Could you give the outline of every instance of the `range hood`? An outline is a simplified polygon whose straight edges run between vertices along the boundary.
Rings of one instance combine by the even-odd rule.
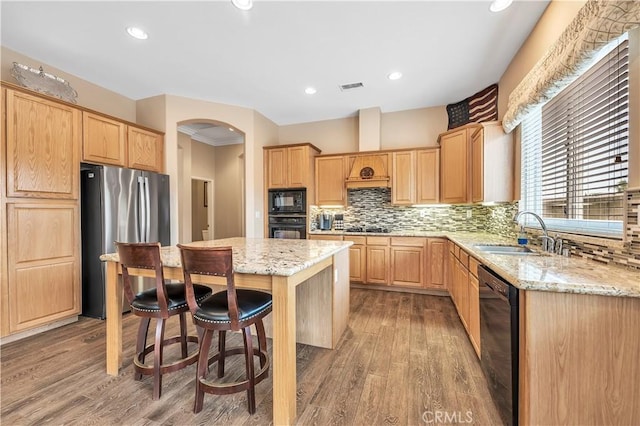
[[[389,153],[369,154],[357,154],[349,157],[349,174],[346,180],[346,188],[365,188],[390,187],[389,166]]]
[[[345,182],[347,188],[365,188],[390,187],[390,155],[387,153],[375,153],[380,150],[381,114],[380,107],[360,109],[359,114],[359,153],[349,156],[348,168],[349,172]]]

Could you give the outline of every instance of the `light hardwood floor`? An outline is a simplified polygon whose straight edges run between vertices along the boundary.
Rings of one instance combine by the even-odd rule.
[[[435,296],[357,289],[352,289],[350,324],[335,351],[303,345],[297,347],[298,409],[297,424],[304,425],[411,425],[447,423],[499,425],[499,417],[491,401],[479,363],[449,298]],[[257,412],[252,416],[247,413],[246,392],[225,396],[205,395],[203,412],[193,415],[195,365],[164,377],[162,399],[152,402],[152,380],[149,376],[138,382],[133,380],[131,363],[138,319],[129,314],[123,319],[124,365],[117,378],[105,374],[105,324],[101,321],[82,317],[79,322],[1,347],[1,425],[67,424],[72,425],[115,425],[270,424],[272,417],[272,381],[268,378],[256,387]],[[242,376],[244,367],[241,357],[235,357],[227,363],[227,378]],[[239,335],[234,335],[227,346],[242,344]],[[170,331],[177,330],[176,321]]]

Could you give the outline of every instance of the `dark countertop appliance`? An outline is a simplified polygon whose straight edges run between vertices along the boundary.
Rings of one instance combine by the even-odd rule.
[[[268,211],[269,215],[291,214],[302,215],[306,215],[306,189],[270,189],[268,192]]]
[[[332,229],[333,221],[334,217],[333,214],[327,213],[320,213],[318,216],[318,229],[323,230],[330,230]]]
[[[519,347],[519,300],[518,289],[507,282],[483,265],[479,265],[478,274],[480,289],[489,288],[489,292],[481,291],[480,304],[481,364],[485,376],[495,405],[505,425],[518,425]]]

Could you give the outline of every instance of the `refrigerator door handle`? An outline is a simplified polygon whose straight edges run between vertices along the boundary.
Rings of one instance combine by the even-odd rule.
[[[139,224],[140,235],[137,240],[141,242],[146,242],[145,238],[147,233],[145,219],[146,221],[146,205],[145,198],[144,181],[143,177],[139,176],[138,179],[138,199],[140,208],[137,220]]]
[[[151,209],[149,183],[149,178],[145,176],[145,197],[146,203],[145,210],[146,214],[145,219],[145,242],[150,242],[151,222]]]

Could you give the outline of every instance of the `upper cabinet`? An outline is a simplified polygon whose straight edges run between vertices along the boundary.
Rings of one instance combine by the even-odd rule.
[[[313,170],[314,166],[313,158],[321,151],[310,143],[286,146],[265,147],[265,164],[266,184],[268,189],[277,188],[308,188],[312,185],[314,176]]]
[[[85,111],[83,114],[83,161],[107,164],[124,167],[126,166],[126,140],[127,134],[126,130],[127,126],[123,123],[106,117]]]
[[[6,137],[7,151],[6,180],[8,197],[29,197],[71,199],[78,199],[78,193],[81,134],[81,111],[68,105],[51,101],[14,90],[6,90],[6,112],[7,116]]]
[[[346,170],[345,157],[340,155],[335,156],[329,156],[317,157],[315,160],[315,172],[316,192],[315,205],[346,205],[346,198],[347,194],[345,186],[345,178]]]
[[[440,199],[443,203],[497,202],[509,202],[513,200],[514,168],[514,146],[512,134],[505,134],[502,129],[501,122],[486,122],[488,123],[472,124],[441,134],[439,139],[441,150],[440,186],[441,190]]]
[[[128,167],[131,168],[156,172],[162,172],[164,159],[163,152],[163,136],[160,134],[128,125],[127,130],[128,158]]]
[[[472,202],[509,202],[513,200],[514,175],[514,143],[512,134],[505,134],[500,122],[481,123],[482,125],[471,134],[471,176]]]
[[[468,190],[469,148],[468,137],[468,129],[465,127],[441,134],[439,140],[441,149],[440,154],[441,165],[440,172],[440,200],[444,203],[465,203],[469,201]]]
[[[439,200],[439,148],[393,152],[392,157],[392,204],[400,205],[423,204],[437,203]]]

